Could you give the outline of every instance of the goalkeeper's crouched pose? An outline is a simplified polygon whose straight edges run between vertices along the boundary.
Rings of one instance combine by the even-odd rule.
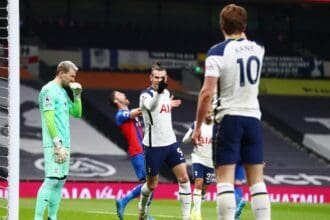
[[[81,96],[82,88],[80,84],[74,81],[78,70],[77,66],[70,61],[63,61],[58,64],[55,78],[44,86],[42,88],[39,94],[39,106],[41,114],[42,128],[42,138],[44,150],[44,166],[45,178],[38,192],[35,211],[35,220],[42,220],[46,207],[48,207],[48,220],[56,220],[61,199],[62,189],[69,173],[70,147],[70,124],[69,115],[76,117],[81,117],[82,113],[82,107]],[[69,86],[73,93],[74,101],[72,102],[64,88]]]

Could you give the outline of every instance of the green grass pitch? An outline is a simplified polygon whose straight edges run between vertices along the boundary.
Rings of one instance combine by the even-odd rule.
[[[115,201],[110,199],[108,200],[62,200],[62,201],[58,215],[58,220],[113,220],[117,219],[116,214]],[[330,204],[288,204],[272,203],[272,220],[330,220]],[[180,205],[179,201],[167,200],[154,200],[151,207],[151,215],[157,220],[161,220],[180,219]],[[20,199],[20,208],[19,210],[20,220],[28,220],[33,219],[35,199]],[[203,219],[207,220],[216,220],[215,202],[204,202],[202,205],[202,209]],[[137,200],[134,200],[126,207],[124,220],[137,220]],[[249,203],[242,212],[241,220],[249,220],[254,219]]]

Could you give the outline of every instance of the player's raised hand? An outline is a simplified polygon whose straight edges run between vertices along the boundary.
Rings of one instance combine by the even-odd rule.
[[[163,90],[169,85],[163,80],[159,81],[157,92],[159,93],[159,94],[163,92]]]
[[[136,116],[141,116],[142,114],[142,112],[140,108],[135,108],[136,109],[132,109],[130,112],[130,117],[133,118],[138,117]]]
[[[181,105],[182,101],[179,99],[172,99],[171,101],[171,105],[172,109],[174,107],[179,107]]]
[[[191,139],[192,139],[192,142],[194,146],[200,145],[201,141],[200,142],[201,136],[201,132],[200,128],[195,128],[193,131]]]
[[[71,82],[73,83],[69,83],[69,86],[73,93],[74,98],[80,98],[82,91],[82,87],[80,83],[76,82]]]

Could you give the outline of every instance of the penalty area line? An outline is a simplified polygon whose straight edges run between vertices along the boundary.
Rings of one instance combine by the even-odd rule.
[[[117,215],[117,213],[116,212],[102,211],[87,211],[86,213],[94,214],[98,214],[113,215]],[[153,214],[150,216],[157,218],[157,217],[162,218],[177,219],[181,219],[181,217],[168,215],[153,215]],[[129,213],[125,212],[124,216],[138,216],[138,214],[133,213]]]

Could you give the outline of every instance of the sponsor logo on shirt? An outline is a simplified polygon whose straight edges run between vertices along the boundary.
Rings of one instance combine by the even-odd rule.
[[[160,113],[171,113],[171,105],[169,104],[162,104],[160,110],[159,114]]]

